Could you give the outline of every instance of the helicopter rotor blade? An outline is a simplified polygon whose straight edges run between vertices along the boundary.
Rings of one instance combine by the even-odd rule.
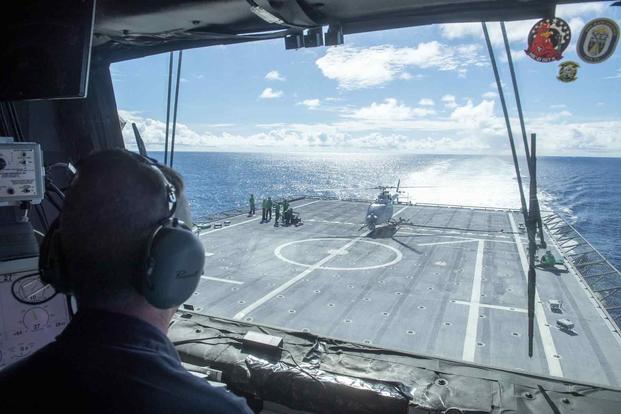
[[[339,188],[321,188],[315,189],[313,190],[318,192],[327,191],[337,191],[356,190],[378,190],[383,189],[388,187],[353,187],[349,188],[345,187],[341,187]]]
[[[407,189],[414,188],[436,188],[439,186],[423,186],[425,185],[417,186],[403,186],[397,185],[399,186],[386,186],[364,187],[350,187],[328,188],[318,188],[313,190],[317,192],[333,191],[337,191],[360,190],[376,190],[397,189],[398,192],[400,189],[409,188]]]

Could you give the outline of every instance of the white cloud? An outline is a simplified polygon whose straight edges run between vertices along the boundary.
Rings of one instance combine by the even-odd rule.
[[[376,105],[393,106],[395,113],[386,112],[371,122],[357,118],[345,118],[333,123],[301,124],[274,123],[262,125],[258,132],[245,133],[207,132],[200,133],[186,124],[177,123],[176,147],[179,151],[188,150],[231,150],[236,151],[285,150],[323,150],[336,151],[379,150],[412,151],[422,153],[481,153],[504,154],[509,153],[504,122],[501,117],[494,117],[494,102],[484,100],[478,104],[468,101],[465,105],[456,107],[449,117],[432,119],[408,118],[408,107],[403,104],[385,102]],[[613,120],[606,121],[572,122],[570,113],[562,111],[553,117],[549,114],[529,118],[529,129],[536,130],[541,138],[538,143],[539,154],[570,155],[621,155],[621,144],[617,133],[621,128],[621,121]],[[162,150],[165,138],[165,122],[142,117],[140,113],[120,110],[118,114],[130,123],[135,121],[149,151]],[[124,128],[123,135],[127,147],[136,148],[132,128]]]
[[[621,68],[619,68],[616,74],[603,78],[605,79],[621,79]]]
[[[442,36],[448,39],[456,39],[465,38],[484,39],[481,23],[452,23],[450,24],[444,24],[440,25],[440,29]],[[511,22],[507,22],[505,25],[508,39],[510,43],[521,41],[526,43],[528,34],[530,30],[537,20],[530,20]],[[488,23],[487,26],[490,37],[490,41],[495,45],[500,45],[504,43],[500,27],[498,23]]]
[[[259,96],[259,98],[264,99],[272,99],[281,97],[284,93],[282,91],[274,90],[271,88],[265,88]]]
[[[434,99],[426,98],[424,98],[419,101],[419,105],[424,106],[434,106],[435,104],[436,103],[432,100]]]
[[[420,117],[435,114],[435,110],[424,108],[414,108],[398,102],[395,98],[387,98],[381,103],[377,103],[373,102],[370,106],[360,108],[343,116],[347,117],[370,121],[399,121],[411,119],[415,117]]]
[[[280,74],[277,70],[272,70],[265,75],[265,79],[275,81],[285,81],[286,79],[285,77]]]
[[[298,105],[303,105],[310,109],[312,109],[316,108],[320,106],[320,100],[318,99],[307,99],[300,102],[299,101]]]
[[[552,104],[554,105],[550,105],[549,108],[554,110],[557,109],[563,109],[567,108],[567,105],[565,104]]]
[[[204,125],[207,127],[212,128],[227,128],[235,126],[235,124],[229,123],[209,123]]]
[[[573,17],[587,14],[598,15],[602,14],[606,9],[613,2],[589,2],[591,3],[578,4],[558,5],[556,9],[556,15],[564,19],[569,19]]]
[[[451,119],[457,121],[459,125],[465,128],[479,129],[483,126],[489,124],[494,118],[494,101],[488,100],[483,100],[480,104],[475,106],[470,99],[465,105],[456,107],[450,116]]]
[[[317,60],[316,64],[327,78],[338,81],[340,89],[354,89],[365,88],[382,85],[400,77],[411,78],[412,76],[406,69],[412,67],[422,69],[436,69],[440,71],[455,71],[463,77],[471,65],[482,66],[486,65],[486,58],[480,54],[480,47],[476,45],[468,45],[450,46],[434,41],[424,43],[420,43],[415,47],[406,47],[400,48],[390,45],[384,45],[366,48],[359,48],[344,46],[329,48],[324,56]]]
[[[441,100],[444,104],[444,106],[450,109],[456,108],[458,106],[456,102],[455,96],[451,95],[444,95],[441,99]]]
[[[584,24],[583,16],[589,16],[601,15],[609,6],[612,2],[589,2],[591,3],[564,5],[560,5],[556,7],[556,16],[560,17],[568,22],[576,39]],[[451,39],[474,38],[483,38],[483,33],[481,23],[454,23],[440,25],[441,34],[444,38]],[[526,45],[529,31],[539,19],[532,19],[520,21],[508,22],[505,24],[507,33],[507,37],[510,43],[520,42]],[[499,23],[488,23],[487,25],[491,42],[495,45],[503,45],[503,39]],[[521,59],[517,53],[512,54],[514,58]]]
[[[487,91],[489,92],[486,92],[481,96],[485,99],[489,100],[491,99],[495,99],[498,95],[497,93],[492,91]]]

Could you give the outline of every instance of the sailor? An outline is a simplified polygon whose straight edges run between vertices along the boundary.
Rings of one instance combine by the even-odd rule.
[[[262,222],[268,221],[267,220],[267,207],[268,203],[267,199],[263,199],[262,204]]]
[[[277,203],[274,203],[275,217],[275,221],[274,225],[276,228],[279,224],[280,214],[281,205],[279,202],[275,202]]]
[[[285,225],[288,226],[291,224],[291,223],[293,215],[293,211],[291,207],[288,207],[287,210],[286,209],[284,213]]]
[[[0,373],[0,413],[21,413],[42,412],[49,408],[55,412],[118,413],[252,413],[243,399],[222,388],[212,387],[208,382],[193,375],[183,367],[176,349],[166,335],[177,306],[162,309],[151,304],[137,287],[136,278],[143,277],[145,262],[145,248],[158,224],[171,213],[171,202],[164,196],[170,188],[161,175],[173,186],[177,201],[173,216],[192,228],[190,211],[183,189],[183,179],[169,167],[154,165],[128,151],[116,149],[94,153],[79,163],[78,172],[68,191],[53,240],[63,257],[60,279],[75,295],[78,311],[64,330],[55,340],[30,356],[2,369]],[[41,398],[23,399],[24,391],[33,387]]]
[[[251,216],[255,214],[255,199],[253,194],[250,195],[249,204],[250,208],[248,216],[250,217]]]
[[[541,260],[541,264],[544,266],[554,266],[556,263],[556,259],[554,255],[552,254],[550,250],[547,250],[544,256],[542,256]]]
[[[285,198],[283,201],[283,216],[285,211],[286,212],[288,210],[289,206],[289,204],[287,200]]]
[[[266,205],[267,211],[267,215],[269,216],[266,221],[270,221],[272,217],[272,211],[273,203],[271,197],[268,197],[267,202],[267,207]]]

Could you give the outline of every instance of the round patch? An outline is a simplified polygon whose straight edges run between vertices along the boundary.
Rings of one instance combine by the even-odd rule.
[[[563,82],[567,83],[575,81],[577,78],[577,71],[580,65],[575,62],[571,61],[565,61],[559,65],[559,73],[557,79]]]
[[[571,30],[569,26],[563,19],[557,18],[542,19],[533,26],[528,37],[528,47],[524,52],[531,58],[539,62],[545,63],[559,60],[563,58],[562,54],[569,45],[571,38]]]
[[[616,22],[610,19],[604,18],[599,18],[591,21],[586,24],[581,33],[576,47],[578,56],[584,61],[588,63],[601,63],[610,57],[614,52],[618,43],[620,29]]]

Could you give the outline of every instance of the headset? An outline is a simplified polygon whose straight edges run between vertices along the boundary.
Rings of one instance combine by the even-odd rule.
[[[138,161],[151,167],[166,189],[165,199],[168,205],[168,214],[153,230],[145,246],[142,271],[132,279],[132,286],[153,306],[160,309],[172,308],[181,305],[193,294],[204,271],[205,253],[203,244],[187,225],[174,216],[177,204],[175,187],[168,181],[158,166],[157,161],[131,152],[125,151]],[[61,213],[51,225],[41,245],[39,260],[39,269],[42,281],[50,284],[60,293],[73,294],[73,288],[70,278],[66,276],[66,256],[62,248],[59,227]]]

